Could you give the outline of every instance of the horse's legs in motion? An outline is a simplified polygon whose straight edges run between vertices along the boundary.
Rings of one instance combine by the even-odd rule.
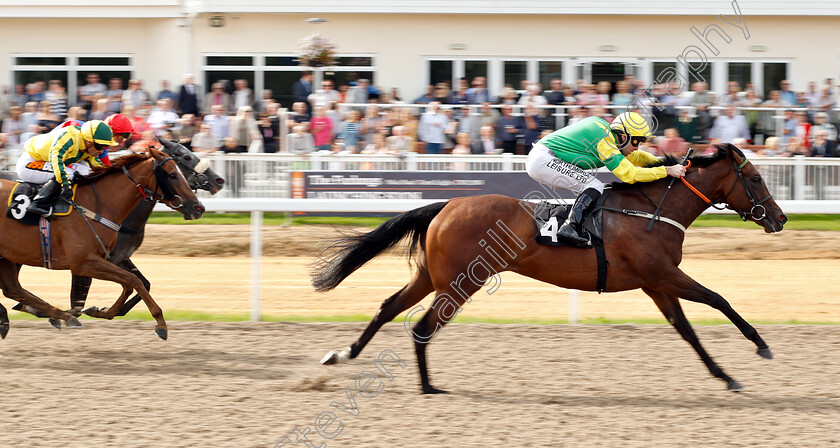
[[[321,364],[332,364],[357,357],[379,329],[398,315],[420,301],[434,290],[429,273],[421,260],[413,278],[407,285],[384,301],[378,311],[357,341],[352,344],[348,349],[338,353],[331,351],[322,359]]]
[[[133,263],[130,259],[126,259],[116,265],[132,273],[140,279],[147,291],[150,291],[150,283]],[[138,303],[143,299],[138,293],[126,302],[116,316],[124,316]]]
[[[660,288],[668,293],[691,301],[705,304],[721,312],[740,330],[743,335],[757,346],[757,354],[766,359],[772,359],[772,354],[768,346],[755,329],[733,309],[729,302],[721,296],[703,286],[679,269],[675,269],[668,277],[669,281],[668,289]]]
[[[680,334],[695,350],[707,367],[712,375],[726,382],[729,390],[736,392],[743,390],[743,386],[724,373],[722,369],[718,366],[701,345],[695,333],[683,312],[677,297],[673,296],[646,288],[642,290],[650,296],[666,318]]]
[[[0,339],[4,339],[8,333],[10,325],[7,311],[5,307],[0,303]]]
[[[84,310],[85,314],[96,318],[113,319],[122,308],[132,290],[137,291],[145,302],[151,314],[155,319],[157,324],[155,332],[161,339],[166,339],[168,331],[161,308],[155,302],[149,293],[145,289],[140,279],[133,274],[95,255],[87,256],[83,263],[73,269],[76,275],[87,276],[117,283],[123,285],[123,293],[111,307],[101,310],[91,307]]]
[[[4,295],[9,298],[17,301],[25,307],[30,307],[37,313],[56,321],[63,319],[68,327],[81,327],[81,323],[73,316],[66,312],[62,311],[36,296],[22,287],[19,282],[18,276],[21,266],[6,259],[0,258],[0,287],[2,287]]]

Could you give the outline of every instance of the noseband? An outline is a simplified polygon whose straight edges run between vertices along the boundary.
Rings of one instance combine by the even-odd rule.
[[[731,162],[735,170],[737,176],[728,192],[721,200],[713,201],[709,199],[693,186],[683,176],[681,179],[684,184],[704,201],[713,208],[720,210],[728,209],[736,212],[745,223],[749,218],[757,222],[766,219],[766,209],[762,204],[772,198],[772,194],[768,194],[768,196],[758,201],[749,188],[742,172],[743,167],[748,163],[748,159],[744,157],[744,161],[739,165],[732,161]],[[749,199],[752,207],[748,212],[741,209],[737,209],[728,204],[727,199],[734,190],[739,180],[740,180]],[[686,168],[691,166],[690,160]],[[716,205],[723,203],[723,206]]]

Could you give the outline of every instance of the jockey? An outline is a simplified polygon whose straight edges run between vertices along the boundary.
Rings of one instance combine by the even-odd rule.
[[[646,167],[651,163],[660,160],[655,156],[637,147],[652,136],[648,122],[637,112],[623,112],[610,123],[599,117],[589,117],[571,125],[553,132],[536,143],[528,155],[525,169],[533,179],[543,184],[571,191],[578,195],[566,221],[558,231],[558,237],[576,247],[586,247],[590,243],[583,233],[582,224],[585,210],[603,194],[604,185],[595,175],[595,169],[605,166],[622,181],[628,183],[654,181],[668,176],[681,177],[685,175],[684,165]]]
[[[94,120],[86,122],[81,128],[69,125],[60,132],[37,135],[26,142],[23,153],[17,162],[17,173],[23,181],[40,184],[46,182],[26,210],[43,215],[50,215],[48,209],[54,195],[61,186],[61,197],[68,199],[73,197],[71,181],[75,173],[82,175],[90,174],[90,166],[103,166],[98,157],[107,147],[115,145],[111,128],[101,121]]]
[[[114,139],[119,148],[114,149],[116,150],[123,149],[128,146],[127,142],[129,141],[134,130],[134,126],[130,119],[119,113],[108,116],[103,122],[111,128],[114,135]],[[106,148],[102,155],[99,156],[99,160],[104,164],[110,166],[110,159],[108,155],[109,150]]]

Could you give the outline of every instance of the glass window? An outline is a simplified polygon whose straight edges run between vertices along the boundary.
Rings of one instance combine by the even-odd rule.
[[[373,66],[373,58],[361,56],[357,57],[337,57],[339,67],[340,66],[349,66],[368,67]]]
[[[752,82],[752,63],[746,62],[747,63],[739,62],[728,63],[728,82],[737,82],[742,90],[746,87],[747,84]]]
[[[653,73],[652,82],[656,82],[658,79],[662,81],[667,81],[667,79],[672,78],[671,74],[675,73],[676,67],[674,62],[653,62]]]
[[[68,73],[67,71],[17,71],[14,76],[15,84],[21,84],[25,85],[34,82],[40,81],[48,84],[49,80],[59,80],[65,88],[67,87]]]
[[[16,57],[15,60],[17,65],[36,65],[40,66],[47,65],[66,65],[66,57]]]
[[[272,97],[280,103],[282,107],[290,109],[294,101],[292,94],[292,85],[299,80],[301,75],[301,71],[284,71],[282,72],[266,72],[264,75],[264,88],[272,90]]]
[[[449,60],[437,60],[429,62],[429,82],[433,85],[440,82],[444,82],[451,86],[452,85],[453,71],[453,61]]]
[[[707,90],[713,91],[715,87],[712,81],[712,62],[707,62],[701,71],[696,71],[689,67],[689,81],[691,85],[701,80],[707,84]]]
[[[253,57],[247,56],[207,56],[206,61],[206,65],[223,66],[249,66],[253,65]]]
[[[254,71],[205,71],[205,89],[209,90],[211,85],[217,82],[223,82],[226,86],[226,92],[231,94],[234,90],[233,81],[239,79],[246,79],[250,88],[254,87],[255,74]],[[299,78],[299,74],[296,76]]]
[[[563,62],[539,62],[539,81],[545,90],[551,90],[550,83],[551,79],[556,78],[562,79],[563,71]]]
[[[78,64],[81,65],[113,66],[125,66],[130,65],[129,57],[79,57]]]
[[[592,65],[592,84],[596,85],[601,82],[607,82],[611,84],[610,95],[615,91],[615,83],[624,80],[625,70],[625,64],[621,62],[594,62]]]
[[[767,98],[771,90],[779,90],[781,81],[787,78],[787,63],[763,63],[763,75],[764,97]]]
[[[521,89],[521,82],[527,80],[527,61],[504,61],[504,84],[509,85],[515,89]]]
[[[299,66],[299,62],[297,61],[297,57],[293,56],[269,56],[265,58],[266,66]]]
[[[472,80],[477,77],[481,76],[486,78],[488,75],[488,61],[464,61],[464,75],[470,84],[472,86]]]

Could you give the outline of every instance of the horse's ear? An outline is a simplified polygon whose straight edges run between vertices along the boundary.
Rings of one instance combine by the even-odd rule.
[[[738,147],[731,143],[726,143],[717,146],[724,148],[729,153],[729,157],[734,159],[733,155],[739,155],[742,159],[746,159],[746,157],[743,153]]]

